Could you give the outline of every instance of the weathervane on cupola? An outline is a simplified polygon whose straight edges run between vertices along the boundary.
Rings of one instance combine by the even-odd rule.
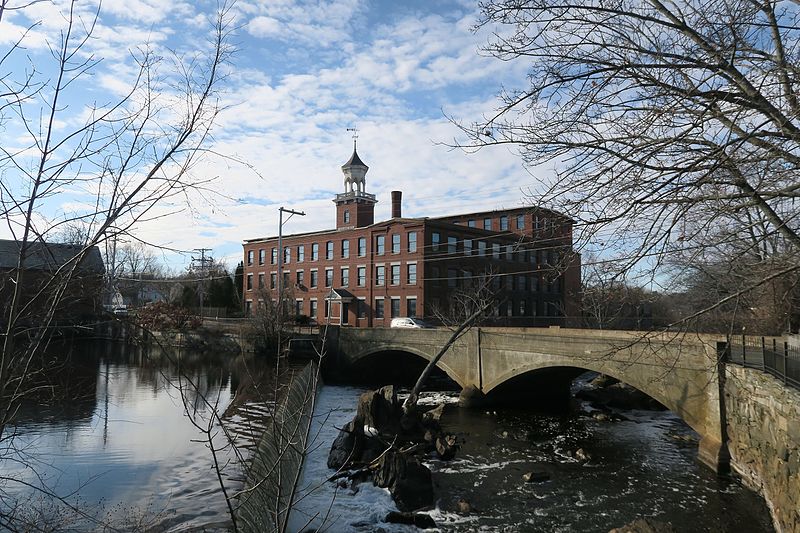
[[[365,176],[369,168],[360,158],[357,153],[357,145],[358,131],[356,127],[347,128],[347,132],[353,132],[353,152],[351,157],[341,168],[344,175],[344,192],[336,195],[334,202],[337,206],[337,229],[361,227],[373,224],[374,220],[374,206],[377,202],[375,195],[367,193]]]
[[[347,128],[347,131],[353,132],[353,136],[354,149],[351,158],[341,167],[344,174],[345,193],[350,192],[354,192],[362,193],[366,192],[365,187],[365,176],[369,167],[361,161],[357,153],[357,145],[358,131],[356,127],[351,128]]]

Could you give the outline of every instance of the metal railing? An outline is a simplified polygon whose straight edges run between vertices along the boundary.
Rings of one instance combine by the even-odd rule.
[[[764,337],[740,335],[728,337],[726,356],[726,361],[732,363],[747,367],[760,369],[771,374],[785,383],[800,389],[800,347],[790,345],[786,340],[778,337]]]

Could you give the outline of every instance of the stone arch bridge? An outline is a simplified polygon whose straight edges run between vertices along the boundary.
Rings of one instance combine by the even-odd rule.
[[[716,470],[726,469],[728,464],[727,449],[721,444],[726,441],[723,406],[720,401],[720,371],[718,365],[718,345],[723,339],[714,335],[662,334],[600,330],[552,328],[474,328],[466,333],[447,351],[437,366],[463,388],[473,386],[491,398],[492,392],[515,378],[552,369],[572,369],[591,370],[611,376],[644,392],[676,413],[701,436],[698,451],[699,460]],[[341,328],[333,336],[333,353],[338,370],[345,372],[367,358],[385,358],[387,366],[391,364],[392,353],[406,352],[430,361],[451,335],[449,329]]]

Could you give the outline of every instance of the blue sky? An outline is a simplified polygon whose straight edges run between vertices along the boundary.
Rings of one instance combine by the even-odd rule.
[[[430,216],[521,205],[526,188],[535,188],[548,169],[533,173],[523,168],[520,157],[504,146],[468,153],[445,146],[460,135],[445,114],[468,123],[497,107],[496,95],[500,88],[525,85],[525,64],[501,62],[478,52],[490,30],[472,31],[478,15],[475,1],[406,2],[339,0],[314,2],[274,0],[236,2],[234,9],[238,29],[233,37],[236,48],[224,87],[223,102],[228,107],[217,119],[211,148],[233,159],[209,158],[194,172],[214,180],[203,199],[193,198],[191,208],[176,201],[158,208],[170,216],[136,225],[135,234],[144,240],[175,249],[212,248],[214,256],[234,265],[241,256],[241,240],[277,234],[278,206],[306,211],[307,217],[294,217],[285,227],[285,233],[324,229],[334,226],[333,195],[343,190],[341,167],[352,152],[352,138],[347,128],[357,126],[360,157],[370,166],[366,190],[377,195],[376,220],[389,218],[389,191],[402,189],[404,216]],[[200,49],[208,33],[208,19],[216,2],[181,3],[156,0],[105,0],[91,45],[96,56],[104,58],[80,90],[72,92],[63,120],[80,115],[92,101],[110,99],[124,90],[133,68],[130,51],[147,42],[158,51]],[[26,53],[32,64],[45,65],[48,41],[56,39],[63,24],[63,6],[58,2],[38,4],[21,12],[8,12],[0,26],[0,46],[6,48],[17,33],[31,22],[42,22],[27,38]],[[43,218],[60,216],[81,200],[78,192],[56,198],[40,209]],[[188,265],[189,257],[168,252],[163,258],[175,269]],[[7,122],[0,133],[7,140],[22,134]],[[23,70],[27,59],[18,57],[11,67]],[[81,4],[90,13],[91,2]],[[253,167],[235,163],[237,158]]]

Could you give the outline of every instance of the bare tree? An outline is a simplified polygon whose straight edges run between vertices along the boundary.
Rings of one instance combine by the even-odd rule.
[[[797,208],[800,129],[798,90],[800,62],[800,35],[797,4],[747,0],[725,2],[638,0],[557,2],[553,0],[497,0],[482,3],[480,25],[494,30],[485,51],[504,61],[522,61],[530,68],[526,86],[501,93],[500,107],[481,122],[461,127],[468,138],[460,145],[471,148],[507,144],[516,146],[527,165],[553,164],[557,175],[531,194],[533,203],[565,212],[577,220],[577,240],[582,249],[599,249],[619,260],[620,271],[666,284],[661,268],[672,255],[708,249],[721,222],[735,222],[734,238],[752,233],[757,248],[767,250],[769,241],[779,242],[785,260],[758,279],[751,279],[714,303],[718,306],[800,269],[800,212]]]
[[[61,32],[47,41],[52,63],[25,70],[8,70],[7,65],[26,56],[27,40],[39,24],[34,22],[20,38],[0,54],[0,124],[19,133],[0,141],[0,222],[17,243],[16,266],[0,280],[9,288],[8,304],[0,308],[0,437],[3,453],[12,453],[15,417],[20,401],[38,388],[33,378],[37,369],[46,364],[43,355],[59,304],[88,256],[107,241],[132,233],[139,222],[161,216],[164,201],[188,198],[208,182],[191,172],[205,153],[212,125],[221,109],[218,94],[230,53],[230,6],[222,4],[211,22],[211,38],[194,53],[165,55],[147,46],[131,51],[137,70],[127,94],[109,104],[86,102],[79,112],[74,107],[85,99],[80,86],[103,59],[92,54],[91,46],[100,11],[90,11],[74,0],[63,4]],[[79,243],[69,258],[57,265],[47,281],[32,287],[29,269],[34,251],[44,249],[65,228],[79,228]],[[48,216],[49,207],[80,190],[82,204],[71,213]],[[27,10],[35,1],[13,6],[6,0],[0,2],[0,20],[11,10]],[[34,307],[34,302],[47,302],[43,308]]]

